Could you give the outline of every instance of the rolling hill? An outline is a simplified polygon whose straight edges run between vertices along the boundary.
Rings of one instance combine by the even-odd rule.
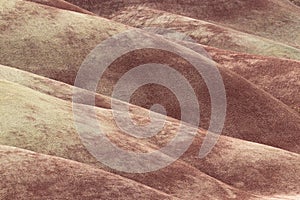
[[[6,123],[1,123],[2,131],[0,143],[4,145],[14,146],[45,154],[51,155],[73,160],[95,166],[110,172],[118,173],[110,169],[99,162],[87,151],[78,134],[74,123],[71,102],[66,102],[48,95],[40,93],[20,85],[5,81],[1,81],[1,89],[2,93],[1,102],[1,112]],[[252,196],[229,186],[201,172],[189,165],[177,160],[175,163],[161,170],[145,174],[121,174],[121,175],[157,189],[176,196],[180,198],[192,198],[196,199],[209,197],[219,199],[243,196]],[[168,134],[164,135],[160,134],[149,141],[137,141],[133,138],[127,136],[113,123],[111,110],[99,108],[97,113],[98,119],[111,140],[119,146],[130,151],[143,152],[147,152],[158,148],[157,145],[164,143],[173,135],[172,130],[168,131],[168,128],[172,129],[172,127],[165,127]],[[81,117],[82,121],[87,121],[92,119],[84,113],[90,111],[82,105],[83,113]],[[4,104],[3,102],[9,99],[15,99],[15,108],[9,107],[14,104]],[[135,120],[143,121],[145,117],[137,115]],[[21,112],[23,114],[14,119],[9,118]],[[93,129],[90,127],[90,131],[87,135],[93,135]],[[161,179],[161,184],[157,184],[157,177]],[[190,186],[186,188],[186,182]],[[137,112],[142,114],[143,110]],[[142,163],[142,165],[147,165],[147,163]],[[193,195],[192,191],[197,193]]]
[[[179,32],[184,33],[189,36],[197,42],[206,45],[223,49],[236,51],[254,54],[272,56],[288,58],[298,60],[300,59],[300,50],[291,46],[254,35],[242,32],[220,25],[175,14],[157,10],[150,9],[146,7],[136,6],[127,8],[118,13],[113,14],[110,18],[115,21],[121,22],[121,23],[140,28],[153,27],[157,27],[175,30]]]
[[[300,101],[299,103],[300,97],[298,92],[300,85],[299,78],[300,62],[287,59],[280,59],[272,57],[265,57],[257,55],[244,54],[237,52],[231,52],[206,46],[205,49],[209,52],[212,57],[214,61],[218,62],[221,66],[231,70],[245,78],[289,106],[296,111],[300,113],[300,107],[299,109]]]
[[[13,18],[11,24],[17,24],[21,28],[10,29],[11,34],[2,34],[3,39],[0,45],[4,47],[0,59],[2,64],[31,72],[69,84],[74,84],[78,69],[86,56],[93,47],[113,34],[127,29],[126,26],[101,18],[39,5],[34,3],[16,0],[16,6],[9,9],[10,2],[5,4],[8,8],[3,12],[17,13],[20,17]],[[234,137],[278,147],[295,152],[300,152],[299,140],[300,116],[290,111],[288,107],[244,79],[223,68],[219,68],[225,86],[227,101],[227,114],[223,134]],[[203,79],[188,62],[179,57],[167,52],[149,49],[145,49],[126,54],[118,58],[106,71],[96,92],[111,96],[113,87],[122,74],[136,66],[147,63],[156,62],[167,64],[183,74],[196,92],[201,111],[201,121],[200,126],[206,129],[209,125],[211,109],[210,104],[210,95]],[[174,104],[174,96],[169,92],[155,85],[148,85],[137,91],[131,98],[131,103],[148,109],[154,103],[159,103],[165,106],[169,116],[180,119],[180,108]],[[138,32],[134,37],[150,44],[163,44],[171,49],[178,49],[178,51],[186,51],[189,57],[198,59],[205,65],[212,66],[217,64],[205,60],[198,54],[183,47],[159,37],[150,36],[146,33]],[[41,21],[39,29],[49,32],[45,38],[45,33],[39,31],[35,33],[23,31],[36,26],[38,16]],[[28,18],[21,17],[23,12],[29,14]],[[62,23],[63,19],[68,17],[68,23]],[[194,109],[194,105],[189,105],[189,109]],[[37,11],[28,13],[28,9]],[[50,14],[54,17],[46,18]],[[90,23],[83,23],[88,19]],[[164,96],[169,98],[160,98]]]
[[[237,30],[271,39],[277,41],[299,48],[300,42],[299,32],[300,14],[300,8],[291,3],[287,0],[234,0],[230,1],[222,0],[202,0],[204,1],[190,0],[186,1],[182,0],[173,0],[161,2],[151,0],[147,0],[107,1],[109,0],[103,1],[91,0],[87,1],[77,0],[68,0],[68,1],[93,12],[101,16],[110,17],[110,15],[115,13],[129,6],[141,5],[156,9],[187,16],[193,18],[213,22],[227,26]]]
[[[89,199],[129,199],[133,198],[152,199],[177,199],[158,191],[154,190],[150,188],[119,176],[84,164],[52,156],[45,155],[26,150],[0,145],[0,165],[2,182],[0,185],[1,199]],[[23,176],[17,176],[20,172]]]
[[[0,0],[0,172],[2,180],[0,184],[0,199],[158,199],[217,200],[243,199],[248,200],[298,200],[300,196],[300,98],[299,94],[300,82],[300,7],[296,7],[297,1],[279,0],[202,0],[171,0],[165,1],[143,0],[114,0],[110,1],[82,0]],[[199,154],[205,148],[208,154]],[[160,110],[157,104],[166,110]]]
[[[171,165],[158,171],[145,174],[119,174],[180,198],[204,198],[213,194],[215,198],[225,199],[226,195],[231,199],[231,190],[236,196],[250,196],[233,188],[241,189],[257,195],[295,195],[298,190],[298,169],[300,158],[297,154],[274,148],[228,137],[221,136],[215,148],[204,160],[196,157],[205,135],[205,131],[199,130],[197,137],[187,152],[182,158]],[[2,116],[6,121],[1,124],[3,134],[0,138],[0,144],[14,146],[50,155],[57,156],[85,163],[112,172],[109,168],[98,162],[87,151],[79,137],[74,126],[71,103],[8,81],[1,81],[1,110]],[[97,108],[97,117],[102,127],[112,141],[122,148],[139,152],[146,152],[152,149],[156,149],[160,146],[166,144],[173,135],[178,121],[170,118],[162,133],[146,140],[138,140],[127,136],[113,123],[111,109]],[[143,121],[147,117],[141,116],[144,110],[135,106],[134,110],[136,121]],[[88,107],[82,106],[83,113],[80,117],[83,122],[93,120],[84,112],[89,112]],[[196,191],[199,196],[184,196],[190,194],[189,190]],[[44,85],[52,86],[45,80],[43,83],[39,83],[40,87]],[[160,186],[156,181],[158,176],[162,182]],[[221,188],[216,186],[221,184],[216,179],[222,181]],[[203,190],[203,186],[211,188]],[[184,182],[188,183],[189,187],[185,186]],[[232,187],[225,186],[225,182]],[[7,104],[2,102],[11,102]],[[90,131],[87,135],[92,134]],[[224,195],[223,191],[227,191]]]

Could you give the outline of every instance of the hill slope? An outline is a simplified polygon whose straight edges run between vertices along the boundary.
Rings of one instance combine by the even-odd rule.
[[[218,62],[222,67],[225,67],[231,70],[245,78],[261,88],[286,104],[296,111],[300,113],[300,95],[298,91],[300,86],[300,62],[286,59],[280,59],[272,57],[267,57],[245,54],[234,52],[226,51],[206,46],[205,49],[209,52],[212,57],[214,61]]]
[[[287,0],[233,0],[229,1],[223,0],[204,0],[200,1],[194,0],[190,0],[186,1],[182,0],[173,0],[160,2],[149,0],[139,0],[113,1],[107,0],[103,1],[91,0],[87,2],[82,0],[67,0],[70,2],[80,6],[97,14],[108,17],[112,14],[123,9],[128,6],[142,5],[156,9],[187,16],[197,19],[214,22],[226,26],[245,32],[260,36],[291,45],[298,48],[300,47],[300,38],[298,33],[300,32],[300,8],[294,5]]]
[[[3,52],[0,56],[0,63],[28,71],[66,83],[73,84],[81,63],[92,48],[111,35],[129,28],[123,25],[101,18],[39,5],[34,3],[16,0],[3,3],[7,8],[3,11],[11,15],[16,14],[15,18],[8,19],[9,24],[18,27],[10,30],[6,29],[1,35],[3,39],[0,44],[3,48]],[[220,67],[219,69],[224,82],[227,98],[227,115],[223,134],[234,137],[277,147],[296,152],[300,152],[299,138],[300,124],[300,117],[294,113],[285,105],[230,71]],[[153,49],[144,49],[123,55],[113,62],[104,75],[101,83],[98,88],[97,92],[111,96],[113,87],[117,80],[127,71],[138,65],[148,63],[156,63],[167,64],[184,75],[196,92],[201,111],[201,121],[200,126],[207,129],[210,121],[210,95],[203,79],[195,70],[193,66],[182,58],[171,53]],[[147,108],[156,103],[165,105],[169,116],[180,119],[180,108],[175,103],[174,95],[156,85],[148,85],[139,90],[132,96],[131,103]],[[150,44],[164,45],[172,49],[176,49],[180,52],[184,52],[191,58],[196,59],[209,66],[214,66],[214,63],[205,59],[200,55],[183,47],[159,37],[152,36],[139,31],[137,35],[131,35],[135,39],[139,39]],[[46,32],[35,32],[27,30],[41,30]],[[194,105],[189,105],[190,110],[194,110]],[[11,34],[5,34],[9,30]]]
[[[298,60],[300,60],[300,50],[296,48],[261,37],[234,30],[225,26],[215,24],[204,21],[186,17],[184,16],[157,10],[146,8],[148,7],[134,6],[113,14],[110,18],[115,21],[132,26],[140,28],[151,27],[155,27],[166,28],[178,31],[184,33],[192,38],[199,43],[223,49],[231,50],[253,54],[264,55],[288,58]]]
[[[257,200],[278,200],[287,199],[300,200],[300,117],[299,113],[300,61],[261,56],[266,55],[299,59],[299,39],[298,35],[300,22],[299,8],[285,0],[202,0],[170,0],[166,1],[140,0],[111,0],[69,0],[100,15],[114,20],[108,20],[97,16],[89,11],[61,0],[0,0],[0,172],[2,180],[0,184],[0,199],[148,199],[227,200],[234,199]],[[144,79],[156,82],[141,86],[130,97],[129,103],[111,98],[119,80],[127,80],[122,92],[128,93],[130,86],[140,85]],[[227,116],[221,137],[206,130],[208,126],[223,121],[220,117],[225,111]],[[172,69],[167,73],[159,67],[154,72],[150,70],[155,65],[149,64],[145,70],[128,78],[128,74],[146,63],[159,63]],[[138,27],[156,26],[176,29],[184,34],[165,30],[159,32],[163,37],[127,25]],[[199,150],[205,141],[211,144],[213,138],[217,140],[215,146],[205,158],[199,157]],[[166,116],[153,112],[151,107],[160,103],[167,111]],[[98,84],[88,84],[101,77],[96,72],[101,66],[107,68]],[[189,103],[182,106],[174,93],[185,96]],[[129,107],[129,114],[123,109],[115,108],[112,101]],[[188,35],[207,46],[182,40]],[[201,117],[200,124],[188,123],[194,116]],[[143,128],[150,123],[155,135],[151,135]],[[117,34],[130,30],[127,34],[119,40],[113,40]],[[134,135],[134,130],[139,130],[147,138],[140,138]],[[80,66],[83,61],[88,70],[82,74]],[[184,109],[188,110],[188,116],[180,121]],[[214,88],[209,93],[207,84],[211,80]],[[183,87],[188,81],[192,92],[185,93],[188,87]],[[103,142],[100,129],[109,143]],[[226,92],[227,100],[223,99],[222,92]],[[73,87],[74,80],[81,88]],[[166,88],[158,84],[170,83]],[[72,98],[80,90],[80,97]],[[184,77],[175,77],[175,71]],[[223,104],[227,106],[226,111],[221,108]],[[195,96],[195,102],[188,101]],[[89,54],[95,46],[97,50]],[[196,111],[198,103],[201,111]],[[212,108],[212,102],[218,103]],[[132,158],[134,152],[138,157]],[[214,110],[216,115],[210,116]],[[110,58],[116,59],[109,63]]]
[[[199,147],[203,141],[205,134],[204,130],[199,130],[196,139],[187,152],[182,158],[166,168],[146,174],[121,174],[121,175],[180,198],[192,198],[199,199],[202,195],[203,199],[208,198],[221,199],[232,198],[232,191],[238,199],[252,196],[223,184],[226,183],[240,189],[256,194],[264,195],[287,194],[294,195],[299,191],[298,184],[298,179],[300,156],[296,154],[270,147],[223,136],[221,136],[216,146],[206,159],[197,158]],[[10,82],[1,81],[1,111],[3,119],[1,125],[3,133],[0,138],[0,144],[9,145],[70,159],[96,166],[109,171],[112,171],[96,161],[86,150],[78,136],[74,126],[71,103],[32,90]],[[97,113],[98,120],[112,141],[122,148],[130,151],[147,152],[164,145],[173,137],[178,121],[170,118],[162,133],[146,140],[135,139],[122,133],[112,120],[111,110],[98,108]],[[135,120],[143,122],[147,118],[142,116],[143,110],[135,108]],[[83,112],[81,121],[86,122],[91,120],[90,116]],[[158,176],[162,184],[156,183]],[[83,111],[89,112],[88,106]],[[225,182],[220,183],[215,179]],[[47,82],[48,87],[52,85]]]
[[[253,197],[253,196],[229,186],[207,175],[193,167],[181,161],[177,161],[171,165],[158,171],[145,174],[129,174],[113,171],[99,162],[88,152],[80,139],[74,124],[71,103],[35,91],[11,82],[1,81],[1,111],[3,119],[1,125],[2,129],[2,133],[0,139],[0,144],[14,146],[31,150],[41,153],[57,156],[93,165],[110,172],[117,173],[121,175],[180,198],[189,199],[203,199],[212,198],[217,199],[244,198]],[[176,131],[176,125],[172,126],[171,124],[165,127],[166,135],[161,134],[149,140],[137,140],[125,134],[115,125],[111,111],[106,109],[98,108],[96,113],[99,121],[111,141],[125,150],[137,152],[148,152],[166,143],[173,135],[174,127]],[[93,119],[86,112],[90,112],[88,108],[83,106],[81,121],[86,122]],[[135,120],[142,121],[147,120],[136,113]],[[137,109],[135,112],[142,115],[143,110]],[[93,130],[90,126],[88,134],[93,135]],[[149,165],[149,163],[140,163],[143,165]],[[113,156],[108,152],[107,157]],[[11,104],[4,104],[9,100]],[[160,183],[156,182],[159,177]]]
[[[2,180],[0,184],[1,198],[6,199],[73,199],[121,199],[126,200],[134,198],[151,199],[177,199],[158,191],[150,188],[133,181],[105,171],[80,163],[56,157],[40,154],[17,148],[0,145],[0,168]]]
[[[284,103],[299,113],[300,97],[298,93],[298,89],[300,86],[299,78],[300,63],[297,61],[286,59],[281,59],[273,57],[268,57],[256,55],[246,54],[234,51],[230,51],[219,49],[209,46],[201,45],[197,43],[191,43],[193,42],[175,40],[175,41],[188,48],[192,49],[192,50],[201,54],[206,50],[207,52],[207,56],[215,61],[222,66],[240,75]],[[174,38],[171,38],[167,35],[162,35],[174,42]]]

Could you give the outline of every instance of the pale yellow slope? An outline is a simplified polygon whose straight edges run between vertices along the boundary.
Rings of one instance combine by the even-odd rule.
[[[196,158],[205,133],[199,130],[199,135],[187,153],[181,158],[190,164],[188,165],[179,160],[168,167],[153,173],[144,174],[122,175],[178,197],[193,198],[206,197],[222,199],[232,197],[227,191],[228,189],[234,192],[237,198],[247,195],[236,191],[228,186],[223,185],[221,190],[215,180],[199,172],[197,169],[233,186],[253,193],[266,195],[275,194],[293,194],[299,192],[298,183],[299,164],[300,160],[299,155],[278,149],[222,136],[213,151],[203,160]],[[109,170],[91,157],[82,144],[74,127],[71,107],[70,103],[55,98],[9,82],[1,81],[1,111],[3,119],[1,125],[2,131],[0,143],[24,148],[38,152],[62,157],[98,166],[107,170]],[[111,140],[119,146],[125,149],[141,152],[146,152],[166,144],[173,135],[173,130],[178,122],[174,120],[165,127],[164,134],[159,134],[148,140],[137,140],[122,134],[113,121],[110,110],[97,108],[98,118],[101,122],[101,126],[109,135]],[[82,113],[82,121],[91,120],[89,115]],[[146,118],[136,115],[136,120],[142,121]],[[196,193],[197,197],[190,194],[191,190]],[[155,182],[159,176],[161,184]],[[207,187],[211,189],[202,190]]]
[[[2,114],[0,144],[14,146],[30,150],[41,153],[57,156],[89,164],[111,172],[115,172],[100,163],[93,157],[88,152],[80,139],[73,120],[73,115],[71,103],[40,93],[19,85],[4,81],[1,81],[1,105],[0,110]],[[191,166],[181,161],[177,161],[170,166],[161,170],[145,174],[131,174],[121,173],[119,174],[156,189],[183,199],[204,199],[208,198],[221,199],[230,199],[232,195],[236,198],[249,198],[253,196],[226,185]],[[167,141],[173,135],[172,130],[168,131],[168,129],[172,129],[172,122],[166,129],[167,135],[160,134],[150,140],[137,140],[124,134],[116,125],[113,120],[111,111],[106,109],[97,108],[97,116],[103,131],[105,131],[111,140],[120,147],[129,151],[142,152],[148,152],[158,148],[157,146]],[[80,121],[83,123],[93,119],[89,116],[90,110],[87,106],[82,106],[83,110]],[[136,121],[145,121],[145,117],[135,115]],[[88,131],[86,134],[92,134],[94,130],[92,127],[86,127]],[[141,163],[146,166],[150,163]],[[113,154],[107,154],[109,158]],[[158,177],[160,181],[157,183]]]
[[[59,9],[31,2],[19,0],[10,0],[12,1],[0,0],[1,9],[0,14],[0,44],[1,50],[0,63],[6,65],[22,69],[26,68],[26,71],[37,73],[58,80],[64,79],[68,83],[72,83],[75,74],[84,59],[91,50],[102,41],[119,32],[126,30],[128,27],[117,23],[113,23],[106,19],[94,16]]]

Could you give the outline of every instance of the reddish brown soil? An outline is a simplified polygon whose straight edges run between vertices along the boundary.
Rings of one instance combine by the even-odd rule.
[[[203,48],[205,48],[210,54],[214,60],[220,64],[221,66],[231,70],[245,78],[283,102],[284,103],[289,106],[297,112],[300,112],[300,95],[299,91],[300,83],[300,62],[292,60],[285,59],[281,59],[270,57],[265,57],[256,55],[244,54],[236,52],[227,51],[214,48],[207,46]]]
[[[240,198],[247,199],[254,196],[227,185],[209,176],[188,164],[179,160],[167,167],[154,172],[142,174],[127,174],[114,171],[95,160],[92,155],[88,153],[79,137],[74,125],[71,103],[35,91],[11,82],[0,81],[0,87],[2,91],[1,99],[11,100],[11,104],[6,104],[1,107],[1,112],[6,114],[1,117],[6,118],[5,124],[1,123],[2,130],[6,133],[0,136],[0,143],[3,144],[28,149],[37,152],[61,157],[89,164],[100,168],[110,172],[119,174],[143,184],[177,197],[181,199],[223,199]],[[110,139],[115,144],[128,151],[145,152],[155,149],[162,143],[166,142],[174,133],[178,122],[173,122],[165,128],[164,134],[160,134],[149,141],[134,139],[123,133],[115,124],[112,117],[111,110],[103,109],[98,108],[99,113],[97,116],[101,124],[105,126]],[[143,116],[144,111],[140,108],[134,108],[136,114],[132,117],[138,121],[146,120]],[[94,117],[84,112],[81,117],[83,122],[90,120]],[[37,84],[41,87],[46,87],[51,88],[51,85],[47,84],[46,81]],[[107,152],[106,156],[110,157],[114,156],[113,152]],[[11,121],[11,115],[16,116]],[[140,163],[143,165],[149,165],[149,163]],[[11,110],[8,114],[5,110]],[[62,85],[62,89],[67,86]],[[14,121],[18,121],[17,126]],[[23,114],[16,114],[21,112]]]
[[[80,0],[70,0],[88,11],[60,0],[0,0],[0,6],[4,8],[0,12],[0,92],[0,172],[1,176],[0,191],[0,199],[177,199],[200,200],[214,199],[218,200],[237,199],[299,199],[300,191],[300,156],[299,73],[299,62],[285,59],[280,59],[223,50],[210,47],[204,47],[212,56],[224,82],[227,98],[227,114],[224,129],[216,145],[206,158],[198,159],[199,149],[204,140],[211,114],[210,95],[203,79],[188,61],[168,51],[152,49],[144,49],[133,51],[120,57],[111,64],[103,77],[96,94],[91,91],[84,91],[83,101],[86,96],[95,95],[97,116],[91,116],[90,106],[81,105],[82,111],[77,122],[86,126],[86,134],[91,137],[88,143],[93,144],[97,141],[93,135],[93,126],[87,126],[88,122],[96,118],[111,141],[117,146],[125,150],[143,153],[154,151],[165,145],[174,137],[180,123],[180,107],[174,95],[166,88],[153,84],[141,87],[132,95],[130,108],[133,120],[141,124],[149,122],[148,110],[155,102],[164,105],[169,116],[162,130],[155,136],[145,139],[140,139],[127,135],[115,123],[111,108],[111,95],[114,85],[125,72],[141,64],[150,63],[166,64],[184,75],[195,91],[201,110],[201,128],[193,128],[188,124],[181,125],[187,135],[196,130],[196,136],[191,146],[177,161],[162,169],[148,173],[129,174],[113,170],[99,162],[88,152],[79,136],[74,123],[74,115],[71,102],[74,81],[80,65],[86,56],[96,45],[115,34],[133,28],[122,24],[93,15],[89,11],[107,17],[129,5],[141,5],[202,19],[213,21],[220,24],[297,46],[298,38],[294,34],[289,37],[285,34],[298,30],[299,8],[285,0],[257,0],[209,1],[185,0],[162,2],[147,0],[112,1]],[[204,63],[208,61],[197,53],[160,37],[151,36],[141,31],[138,37],[148,44],[163,44],[186,53],[189,57],[200,60]],[[108,158],[115,156],[115,152],[106,151],[104,155]],[[211,29],[216,34],[223,32],[211,25]],[[140,166],[147,166],[151,163],[142,162]],[[119,112],[122,119],[125,113]]]
[[[190,37],[198,43],[218,48],[246,53],[277,57],[282,58],[287,58],[296,60],[300,60],[300,50],[296,48],[284,44],[251,34],[246,33],[242,31],[238,31],[215,22],[211,23],[203,20],[199,20],[168,12],[149,8],[141,6],[131,6],[119,12],[114,13],[110,18],[115,21],[135,27],[140,28],[160,28],[172,30]]]
[[[22,4],[17,4],[19,8],[16,14],[22,12],[27,13],[30,17],[25,19],[21,18],[11,19],[10,21],[17,24],[26,20],[30,23],[34,20],[39,17],[44,20],[43,16],[50,13],[57,12],[53,18],[45,20],[40,29],[52,29],[55,39],[51,38],[47,38],[37,33],[36,37],[30,37],[25,41],[19,38],[15,38],[7,37],[3,45],[5,45],[5,54],[0,56],[0,62],[9,66],[13,66],[40,75],[58,80],[73,85],[77,71],[86,56],[92,48],[100,42],[109,37],[108,33],[115,32],[129,28],[122,25],[105,19],[87,15],[82,17],[70,12],[53,8],[42,8],[34,13],[26,12],[26,10],[35,9],[40,8],[30,3]],[[227,99],[227,113],[225,125],[222,134],[246,140],[269,145],[299,153],[300,151],[300,134],[300,116],[293,112],[284,104],[238,75],[226,69],[219,67],[222,76],[226,91]],[[158,50],[150,49],[145,49],[138,51],[132,52],[117,59],[109,68],[103,76],[103,80],[98,89],[97,92],[110,96],[114,85],[119,78],[127,71],[132,68],[141,64],[150,63],[156,63],[167,64],[182,73],[190,82],[195,91],[200,104],[201,114],[201,120],[200,127],[205,129],[208,128],[210,117],[210,96],[203,80],[190,63],[176,55]],[[140,90],[132,97],[131,103],[147,108],[154,103],[160,103],[167,106],[168,115],[175,118],[180,119],[180,108],[173,105],[174,99],[174,95],[165,90],[161,90],[155,85],[149,85]],[[175,48],[179,48],[182,52],[187,50],[183,48],[172,46],[173,44],[161,38],[153,38],[141,33],[139,37],[143,38],[144,41],[155,44],[168,44]],[[59,21],[64,14],[68,16],[68,22],[73,28],[63,26],[64,24]],[[11,33],[24,35],[24,32],[14,28]],[[83,17],[91,23],[88,24],[78,23]],[[189,56],[197,58],[200,55],[191,52]],[[37,44],[36,41],[42,41],[36,45],[32,45],[29,49],[28,44]],[[49,46],[55,47],[57,51],[50,50]],[[57,33],[58,26],[63,30]],[[58,47],[65,45],[63,50]],[[91,37],[97,33],[97,38]],[[81,38],[90,38],[85,41]],[[59,33],[60,39],[56,38]],[[32,15],[36,16],[33,20]]]
[[[248,193],[262,195],[291,194],[299,192],[299,160],[299,155],[287,151],[228,137],[221,136],[214,150],[204,159],[198,159],[199,148],[205,135],[205,131],[199,130],[196,138],[186,154],[179,160],[165,168],[154,172],[141,174],[127,174],[114,171],[97,162],[86,150],[78,136],[72,119],[73,113],[69,102],[62,101],[49,95],[43,94],[11,82],[0,81],[0,87],[3,92],[0,99],[5,99],[11,103],[2,105],[1,111],[7,122],[0,124],[5,133],[0,136],[1,144],[10,145],[28,149],[38,152],[57,156],[93,165],[110,172],[116,173],[182,199],[228,199],[233,198],[244,199],[256,197]],[[173,119],[169,119],[161,134],[155,136],[146,140],[140,140],[130,137],[122,132],[115,124],[112,117],[111,110],[103,109],[98,109],[97,118],[104,127],[113,143],[128,151],[148,152],[167,142],[173,137],[179,122]],[[137,122],[145,120],[144,111],[139,108],[134,108],[134,118]],[[88,115],[89,109],[82,111],[82,122],[92,120],[93,116]],[[114,156],[114,152],[107,152],[106,157]],[[141,165],[149,165],[149,163],[141,163]],[[40,87],[47,84],[39,83]],[[89,130],[86,134],[93,134]],[[185,129],[187,135],[189,130]],[[246,193],[240,190],[249,191]]]
[[[61,9],[63,9],[76,12],[82,13],[86,14],[95,15],[95,14],[91,12],[81,8],[81,7],[75,5],[62,0],[26,0],[29,1],[42,4],[49,6],[55,7]]]
[[[229,71],[223,68],[219,68],[222,75],[226,90],[227,100],[227,113],[225,125],[223,130],[223,134],[234,137],[246,140],[278,147],[299,153],[299,144],[294,140],[300,137],[297,133],[300,131],[300,119],[298,115],[292,111],[285,105],[281,102],[277,101],[275,98],[259,89],[244,79]],[[97,91],[102,91],[106,89],[104,94],[109,96],[113,86],[118,79],[127,71],[132,68],[141,64],[156,62],[166,64],[174,68],[186,76],[195,90],[200,104],[201,114],[201,127],[207,128],[210,117],[210,105],[209,94],[206,88],[204,81],[190,64],[175,55],[165,52],[153,50],[145,50],[141,51],[137,51],[121,57],[112,64],[106,74],[110,79],[104,81],[102,87]],[[176,102],[173,95],[169,92],[155,85],[143,86],[143,90],[138,91],[132,96],[131,103],[147,108],[156,102],[166,106],[169,116],[179,119],[180,113],[180,108],[173,105],[173,102]],[[150,97],[147,91],[152,94]]]
[[[1,192],[1,199],[19,199],[21,200],[34,199],[108,199],[154,199],[158,200],[163,199],[177,199],[173,197],[156,190],[150,188],[133,181],[105,171],[80,163],[55,157],[36,153],[12,147],[4,146],[0,146],[0,161],[1,182],[0,186]]]
[[[123,9],[128,6],[141,5],[156,9],[187,16],[197,19],[215,22],[238,30],[278,41],[300,48],[300,39],[296,33],[299,33],[300,8],[291,3],[287,0],[233,0],[229,1],[223,0],[176,0],[164,1],[142,0],[111,1],[109,0],[102,1],[94,0],[68,0],[68,1],[93,12],[101,16],[109,17],[110,15]]]

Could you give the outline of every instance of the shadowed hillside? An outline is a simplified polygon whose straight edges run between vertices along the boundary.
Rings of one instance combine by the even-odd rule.
[[[299,113],[300,97],[298,93],[298,89],[300,86],[299,77],[300,63],[297,61],[286,59],[281,59],[273,57],[267,57],[256,55],[246,54],[234,51],[229,51],[186,41],[182,41],[174,40],[178,43],[199,53],[199,54],[203,54],[204,49],[209,52],[207,57],[209,57],[221,65],[221,67],[224,67],[240,75],[244,78],[255,84],[255,85],[264,90]],[[165,38],[168,36],[163,34]]]
[[[242,76],[253,83],[272,95],[296,111],[300,113],[300,95],[298,91],[300,86],[300,62],[286,59],[281,59],[269,57],[256,56],[256,55],[243,54],[236,52],[230,52],[206,46],[205,49],[209,52],[213,59],[217,62],[223,67],[225,67],[233,71]]]

